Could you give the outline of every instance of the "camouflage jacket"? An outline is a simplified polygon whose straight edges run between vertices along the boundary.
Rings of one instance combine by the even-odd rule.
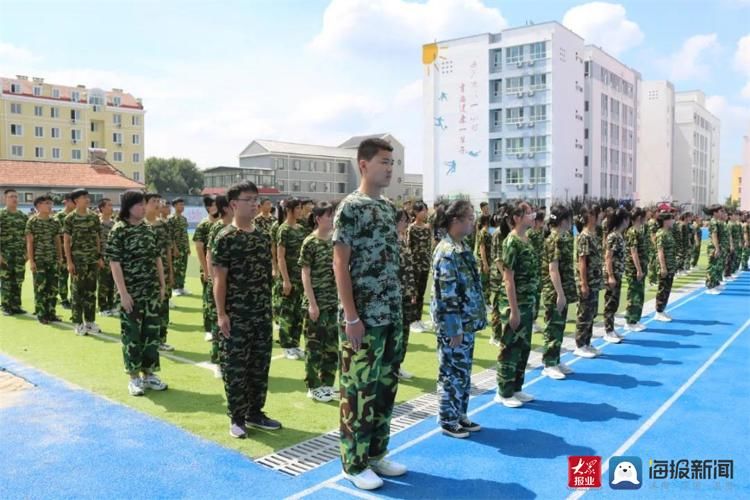
[[[538,257],[530,241],[524,241],[521,237],[511,233],[503,240],[501,253],[498,261],[502,269],[508,269],[514,271],[514,276],[517,305],[522,306],[534,306],[536,301],[536,295],[539,284],[539,268]],[[501,310],[510,306],[505,286],[500,286],[498,290],[498,302]]]
[[[6,208],[0,209],[0,254],[5,258],[25,258],[26,252],[25,232],[28,218],[26,214],[18,210],[11,212]]]
[[[636,249],[641,270],[644,275],[647,273],[647,265],[648,253],[647,246],[648,236],[645,230],[645,225],[638,228],[631,226],[626,232],[625,236],[626,248],[626,259],[625,272],[627,276],[634,277],[638,274],[631,253],[631,249]]]
[[[182,215],[175,213],[168,218],[170,228],[172,231],[172,241],[174,241],[178,249],[185,252],[189,247],[188,230],[188,220]]]
[[[160,287],[159,278],[156,262],[160,252],[157,243],[157,237],[151,226],[142,221],[137,224],[132,225],[126,221],[120,221],[115,224],[110,232],[105,248],[105,253],[108,260],[120,263],[127,291],[135,302],[158,299]]]
[[[626,262],[626,248],[625,241],[621,233],[617,231],[612,231],[607,235],[606,242],[606,252],[612,250],[612,266],[615,279],[621,279],[625,271]],[[606,253],[605,254],[603,271],[603,276],[608,276],[606,265]]]
[[[314,297],[318,307],[321,311],[328,310],[336,311],[338,300],[335,278],[333,270],[333,241],[320,239],[315,234],[310,234],[303,240],[298,261],[299,269],[309,266]],[[303,299],[304,308],[309,306],[309,301],[305,293]]]
[[[595,235],[584,231],[578,234],[576,242],[576,254],[575,263],[577,283],[580,289],[581,283],[580,269],[578,263],[580,257],[585,257],[587,264],[587,283],[590,290],[594,292],[601,290],[603,286],[602,265],[602,251],[599,243],[600,239]]]
[[[432,233],[430,227],[426,225],[420,226],[413,223],[407,229],[405,239],[410,251],[415,272],[429,272],[431,266],[432,250]]]
[[[79,215],[76,210],[65,216],[63,227],[64,233],[70,236],[71,242],[71,251],[72,257],[75,261],[84,262],[89,262],[96,261],[101,257],[97,243],[101,233],[101,224],[98,216],[90,211],[83,215]]]
[[[272,227],[277,220],[274,216],[270,215],[266,217],[261,214],[259,214],[255,217],[254,222],[256,227],[270,235]]]
[[[545,240],[543,246],[542,259],[543,264],[542,269],[547,271],[542,273],[542,301],[546,304],[554,303],[557,299],[557,295],[548,270],[550,263],[557,261],[563,290],[566,300],[569,304],[577,302],[577,294],[575,277],[574,254],[572,235],[568,232],[560,232],[557,228],[553,228]]]
[[[671,274],[675,272],[677,266],[675,242],[671,231],[662,228],[657,232],[656,239],[656,245],[657,249],[663,249],[665,258],[665,262],[667,266],[667,272]]]
[[[60,223],[52,217],[43,219],[35,215],[28,219],[26,226],[25,233],[33,235],[33,249],[34,253],[33,257],[36,264],[52,264],[58,262],[57,245],[61,231]]]
[[[277,234],[277,246],[285,248],[285,261],[289,278],[292,283],[296,283],[301,285],[301,269],[299,262],[300,251],[304,240],[308,234],[307,229],[303,226],[299,224],[292,226],[285,222],[279,226]]]
[[[399,238],[400,265],[399,274],[404,303],[411,303],[411,298],[417,296],[416,279],[416,273],[414,263],[413,253],[408,244],[406,238]]]

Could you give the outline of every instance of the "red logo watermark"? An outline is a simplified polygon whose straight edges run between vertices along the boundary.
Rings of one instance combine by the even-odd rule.
[[[601,488],[601,470],[602,460],[600,456],[568,456],[568,488]]]

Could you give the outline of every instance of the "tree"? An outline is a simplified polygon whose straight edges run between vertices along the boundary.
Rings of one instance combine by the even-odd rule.
[[[200,192],[204,186],[204,179],[203,174],[197,167],[195,163],[187,159],[149,157],[145,163],[145,181],[148,189],[162,194],[169,193],[173,195],[182,194],[190,194],[196,191]]]
[[[739,207],[739,200],[735,199],[734,199],[730,196],[729,195],[726,199],[724,204],[726,208],[730,209],[731,210],[737,210]]]

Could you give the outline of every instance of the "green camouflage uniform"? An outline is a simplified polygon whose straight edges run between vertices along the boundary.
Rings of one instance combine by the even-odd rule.
[[[626,323],[631,324],[638,323],[641,319],[645,294],[645,280],[646,266],[648,255],[647,245],[648,237],[645,226],[638,228],[632,226],[627,231],[625,236],[626,246],[626,256],[625,277],[628,285],[626,313]],[[632,249],[636,250],[643,275],[642,279],[638,281],[637,274],[637,270],[631,254]]]
[[[209,277],[205,276],[202,267],[200,270],[200,277],[202,285],[202,312],[204,332],[211,332],[211,325],[209,315],[209,303],[213,301],[212,292],[207,285]],[[203,246],[205,255],[209,253],[208,239],[208,233],[210,228],[215,221],[209,217],[205,217],[196,227],[193,236],[193,242],[196,243],[200,242]]]
[[[109,234],[115,223],[113,220],[106,222],[100,220],[100,243],[105,264],[104,268],[98,270],[98,282],[97,297],[100,312],[114,310],[115,308],[115,286],[109,263],[104,252],[104,248],[108,239]]]
[[[560,354],[565,328],[569,305],[574,303],[578,300],[575,278],[573,238],[569,231],[560,232],[557,228],[552,228],[550,233],[544,242],[542,255],[543,268],[548,271],[542,273],[542,299],[545,309],[545,317],[546,327],[544,333],[545,342],[543,360],[546,367],[552,367],[560,364]],[[561,283],[566,300],[566,305],[562,311],[557,311],[557,295],[548,270],[550,264],[557,260]]]
[[[424,303],[424,298],[430,271],[432,256],[432,232],[429,226],[419,226],[413,223],[407,228],[406,239],[413,265],[417,299],[415,308],[417,313],[416,319],[411,320],[403,319],[406,326],[411,322],[421,320]],[[405,331],[408,331],[405,326]]]
[[[477,234],[475,242],[474,254],[479,267],[482,288],[485,295],[485,302],[489,304],[489,277],[491,265],[492,237],[487,228],[481,228]],[[484,248],[488,266],[487,273],[482,268],[481,252],[480,248]]]
[[[523,388],[526,366],[531,348],[532,325],[537,291],[539,284],[539,266],[538,257],[531,242],[511,233],[504,240],[499,261],[501,268],[513,271],[517,303],[520,315],[520,323],[515,331],[510,326],[511,307],[505,286],[500,286],[493,310],[493,329],[502,324],[502,333],[500,339],[500,349],[497,360],[497,373],[498,393],[503,397],[510,397]]]
[[[602,265],[602,250],[600,246],[600,238],[587,232],[580,232],[577,238],[575,264],[579,295],[576,330],[576,340],[577,348],[590,345],[593,332],[593,323],[598,311],[599,292],[603,286]],[[587,267],[587,282],[589,289],[588,297],[584,297],[581,291],[581,277],[578,263],[581,256],[586,257]]]
[[[160,325],[159,310],[161,301],[159,276],[156,262],[160,254],[157,242],[157,236],[151,227],[143,221],[134,225],[122,220],[115,224],[110,232],[106,248],[107,259],[111,262],[118,262],[121,266],[126,290],[134,302],[133,311],[128,315],[120,305],[121,340],[125,371],[129,373],[136,373],[140,371],[152,372],[160,370],[160,364],[158,348],[160,343]]]
[[[63,254],[62,264],[59,266],[58,273],[58,292],[60,297],[61,303],[65,306],[69,307],[69,275],[67,269],[65,257],[65,252],[62,229],[64,224],[65,217],[71,213],[62,210],[54,214],[53,218],[58,222],[61,228],[60,238]]]
[[[212,339],[210,353],[210,362],[216,364],[220,364],[220,334],[218,326],[218,321],[216,305],[213,293],[213,280],[210,273],[206,280],[207,298],[208,331],[212,333]],[[212,252],[215,248],[216,240],[219,234],[226,225],[222,219],[218,219],[211,223],[207,235],[206,252]]]
[[[152,223],[145,219],[145,223],[151,227],[157,238],[157,245],[164,269],[166,288],[163,301],[161,301],[159,310],[160,324],[160,343],[166,344],[168,332],[169,316],[170,318],[169,301],[171,294],[168,282],[169,257],[168,252],[172,247],[171,232],[169,227],[165,220],[158,218]]]
[[[400,267],[399,272],[400,281],[403,298],[402,309],[403,319],[402,323],[403,329],[403,340],[402,357],[399,363],[403,363],[408,346],[408,342],[410,333],[410,324],[421,319],[421,308],[419,307],[418,290],[419,284],[416,277],[415,267],[413,255],[407,243],[406,237],[403,239],[399,238]],[[412,298],[416,298],[417,304],[412,304]]]
[[[332,387],[338,366],[338,335],[337,312],[338,299],[333,267],[333,241],[321,239],[311,233],[304,240],[301,247],[298,263],[300,269],[306,267],[310,268],[311,280],[315,301],[319,310],[319,318],[315,321],[310,319],[308,311],[310,303],[306,295],[303,295],[303,303],[304,327],[306,346],[305,371],[305,381],[308,389],[315,389],[323,386]]]
[[[25,231],[27,222],[27,215],[18,210],[11,212],[6,208],[2,208],[0,212],[0,255],[3,261],[0,265],[0,297],[3,311],[16,312],[21,310],[21,295],[22,285],[25,277],[26,251]]]
[[[682,270],[682,266],[685,256],[686,249],[684,244],[682,227],[683,228],[684,224],[681,220],[676,220],[673,224],[671,230],[673,239],[675,243],[675,252],[677,271],[678,272]]]
[[[540,262],[538,282],[539,283],[536,296],[535,307],[533,314],[533,320],[536,321],[541,303],[542,281],[542,276],[549,273],[541,268],[544,243],[544,234],[542,229],[531,228],[527,232],[527,236],[533,247],[539,263]]]
[[[498,296],[499,289],[503,286],[503,278],[502,273],[498,268],[497,264],[499,261],[502,250],[502,244],[504,240],[501,236],[501,231],[498,229],[492,234],[490,269],[488,284],[489,292],[489,302],[493,309],[491,335],[494,342],[499,343],[502,335],[502,324],[495,320],[494,310]]]
[[[743,229],[741,223],[737,221],[733,221],[731,226],[732,230],[732,237],[734,244],[734,249],[731,270],[734,274],[740,269],[741,259],[744,245],[743,240]]]
[[[750,223],[745,221],[742,225],[743,237],[743,247],[741,263],[741,268],[744,272],[748,270],[748,261],[750,258],[750,244],[745,242],[750,242]]]
[[[697,222],[693,221],[691,224],[691,237],[693,241],[692,252],[692,267],[696,267],[700,256],[702,236],[702,228]]]
[[[288,276],[292,286],[290,293],[284,297],[283,292],[283,278],[278,311],[279,333],[280,344],[282,348],[298,348],[300,344],[300,337],[302,333],[303,325],[302,296],[304,295],[301,277],[301,269],[298,262],[302,243],[309,232],[300,224],[292,226],[285,222],[280,225],[277,236],[278,240],[277,252],[280,247],[285,247],[285,260]]]
[[[272,280],[272,316],[278,325],[279,320],[279,308],[281,301],[282,279],[279,271]],[[280,225],[277,219],[272,225],[270,229],[270,239],[272,248],[277,248],[278,242],[278,230]]]
[[[390,423],[398,382],[397,376],[403,349],[402,328],[402,295],[399,278],[400,261],[394,205],[382,196],[375,199],[355,190],[338,205],[334,221],[333,244],[345,245],[351,249],[350,268],[354,304],[365,330],[359,351],[354,352],[343,327],[343,308],[340,312],[342,325],[339,332],[341,401],[340,406],[341,456],[343,469],[349,474],[358,474],[368,467],[369,460],[382,458],[386,454],[390,435]]]
[[[185,289],[185,283],[189,249],[188,226],[188,220],[182,215],[174,213],[167,219],[169,228],[171,229],[171,239],[174,243],[177,249],[178,253],[173,259],[174,273],[174,289]]]
[[[255,226],[262,231],[270,235],[272,226],[278,221],[273,215],[265,216],[259,213],[254,220]]]
[[[71,242],[71,256],[77,274],[71,278],[71,293],[72,323],[77,324],[85,322],[95,322],[97,280],[98,276],[98,261],[101,257],[99,245],[99,239],[101,232],[101,224],[98,216],[89,210],[85,215],[80,215],[74,210],[64,219],[63,230],[64,234],[69,235]]]
[[[647,274],[648,282],[653,285],[657,284],[658,278],[658,271],[659,265],[655,243],[655,235],[659,228],[657,220],[653,218],[645,223],[646,230],[647,242],[649,250],[649,256]]]
[[[722,268],[721,272],[722,277],[727,277],[732,273],[728,271],[731,259],[731,249],[732,245],[731,238],[731,233],[728,222],[720,221],[719,224],[719,231],[721,251],[723,257],[722,262]]]
[[[709,236],[707,244],[708,266],[706,273],[706,288],[711,289],[717,287],[722,280],[724,266],[723,261],[725,256],[722,241],[722,231],[721,222],[713,217],[708,224],[708,230]],[[713,241],[713,234],[716,234],[719,243],[718,256],[715,256],[716,248]]]
[[[230,337],[220,336],[220,359],[229,415],[233,422],[241,424],[248,420],[252,420],[261,413],[266,401],[272,346],[271,293],[270,287],[271,275],[270,239],[267,233],[257,230],[247,232],[228,224],[217,236],[211,248],[212,265],[227,270],[225,306],[230,323]]]
[[[304,237],[306,237],[313,231],[313,227],[309,224],[309,219],[304,217],[297,220],[297,224],[302,228],[304,233]]]
[[[671,290],[674,275],[677,270],[676,246],[671,232],[662,228],[657,232],[656,239],[656,243],[657,251],[663,248],[667,270],[666,276],[659,275],[658,289],[656,299],[656,312],[663,312],[666,308]]]
[[[37,269],[33,274],[35,305],[35,315],[40,319],[50,319],[55,316],[57,293],[57,274],[59,266],[59,259],[56,245],[62,228],[56,220],[50,217],[44,219],[35,214],[28,219],[25,232],[33,236],[33,259]]]
[[[614,286],[610,286],[607,280],[605,283],[605,301],[604,314],[605,332],[614,332],[614,317],[619,305],[621,292],[622,278],[625,271],[626,249],[625,241],[621,233],[613,229],[607,236],[605,252],[612,251],[613,255],[612,260],[613,276],[617,282]],[[609,277],[606,267],[606,259],[603,270],[603,276]]]
[[[430,309],[437,336],[437,351],[439,364],[438,377],[438,392],[440,396],[440,404],[437,420],[440,425],[454,425],[466,417],[471,388],[471,377],[475,337],[475,333],[487,326],[486,307],[478,265],[469,247],[463,242],[456,243],[447,235],[435,248],[433,264],[433,291]],[[462,342],[456,347],[450,347],[451,338],[463,334]]]

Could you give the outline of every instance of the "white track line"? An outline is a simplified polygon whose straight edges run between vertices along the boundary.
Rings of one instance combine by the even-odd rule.
[[[327,488],[340,491],[354,497],[369,500],[379,499],[380,497],[366,493],[362,490],[351,488],[341,485],[333,483],[326,486]]]

